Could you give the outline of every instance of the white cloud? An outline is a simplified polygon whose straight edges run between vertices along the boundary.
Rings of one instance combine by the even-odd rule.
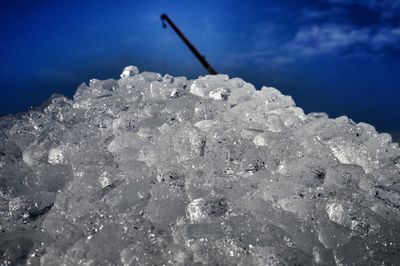
[[[358,28],[350,25],[328,24],[303,26],[295,33],[291,40],[282,43],[276,42],[271,42],[270,45],[260,45],[256,42],[252,51],[234,54],[224,61],[224,65],[238,65],[251,63],[255,65],[267,65],[273,68],[284,66],[300,59],[309,58],[314,58],[320,56],[340,55],[347,58],[358,57],[374,57],[386,48],[400,49],[400,28],[390,28],[388,27],[379,29],[363,28]]]
[[[338,52],[355,45],[368,43],[370,37],[370,33],[368,29],[360,29],[339,25],[329,24],[327,25],[322,25],[318,26],[316,25],[302,28],[297,32],[292,41],[285,45],[287,51],[304,56],[310,56],[333,53],[334,52]]]
[[[302,28],[297,32],[292,41],[286,44],[286,51],[305,56],[311,56],[327,54],[342,53],[350,53],[351,48],[361,48],[368,51],[380,51],[389,48],[396,49],[400,49],[400,28],[395,28],[387,27],[375,29],[371,28],[361,28],[347,25],[329,24],[324,24],[322,25],[315,25]]]
[[[300,20],[304,22],[304,21],[323,20],[332,19],[336,20],[338,17],[342,17],[348,14],[348,10],[344,8],[338,7],[333,7],[333,8],[321,10],[322,9],[313,9],[307,8],[302,10],[300,18]]]
[[[248,52],[237,52],[225,60],[225,65],[252,64],[256,66],[268,66],[272,68],[278,68],[296,61],[324,56],[334,56],[339,55],[343,58],[365,58],[377,60],[390,49],[400,50],[400,27],[395,27],[396,23],[395,19],[396,15],[400,20],[400,0],[324,0],[332,5],[322,8],[311,8],[300,9],[296,21],[299,25],[295,32],[290,36],[284,25],[277,24],[270,21],[261,23],[255,27],[249,37],[251,48]],[[371,19],[368,23],[362,24],[357,20],[359,9],[354,9],[354,5],[371,10],[377,14],[378,19]]]
[[[377,50],[383,49],[387,47],[391,48],[400,49],[400,27],[396,28],[383,28],[379,29],[375,35],[371,37],[371,44],[374,49]]]
[[[400,1],[398,0],[325,0],[335,5],[340,5],[345,6],[356,5],[361,6],[379,13],[382,20],[385,20],[400,16]]]

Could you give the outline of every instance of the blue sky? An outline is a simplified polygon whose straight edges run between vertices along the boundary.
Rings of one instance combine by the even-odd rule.
[[[327,112],[332,118],[344,114],[358,122],[363,121],[375,125],[379,131],[400,132],[400,0],[344,0],[216,1],[164,1],[6,1],[0,3],[0,109],[0,114],[21,112],[42,102],[54,92],[72,96],[79,84],[94,77],[100,79],[117,78],[124,65],[136,65],[142,70],[188,76],[192,78],[206,74],[200,64],[172,31],[161,27],[160,14],[166,12],[220,73],[242,78],[259,88],[263,85],[276,87],[286,94],[292,95],[298,105],[308,112]]]

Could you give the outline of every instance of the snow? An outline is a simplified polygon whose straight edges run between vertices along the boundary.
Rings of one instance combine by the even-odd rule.
[[[363,123],[357,124],[345,116],[333,119],[322,113],[304,114],[290,96],[282,95],[276,88],[264,87],[260,90],[238,78],[231,79],[226,75],[203,76],[195,80],[149,72],[139,72],[135,66],[124,68],[119,80],[91,80],[89,85],[81,84],[72,100],[57,94],[39,107],[21,115],[0,117],[0,265],[316,265],[345,265],[398,264],[400,257],[400,152],[398,144],[392,142],[390,135],[377,133],[373,126]]]

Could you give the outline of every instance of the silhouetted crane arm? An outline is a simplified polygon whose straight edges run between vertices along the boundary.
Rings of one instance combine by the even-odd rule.
[[[202,56],[199,52],[191,43],[186,37],[172,21],[166,14],[161,14],[161,19],[163,23],[163,27],[165,28],[166,26],[164,22],[164,21],[168,22],[168,23],[176,33],[188,47],[193,53],[196,57],[206,69],[207,70],[209,74],[218,74],[216,70],[208,63],[204,56]]]

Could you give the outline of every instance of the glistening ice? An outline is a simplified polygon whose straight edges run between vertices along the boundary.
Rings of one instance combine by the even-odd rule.
[[[394,265],[400,262],[400,150],[388,134],[378,134],[372,125],[354,122],[346,117],[331,119],[324,113],[305,114],[291,99],[270,86],[258,90],[241,79],[220,75],[201,77],[195,80],[139,71],[133,66],[124,69],[119,80],[91,80],[89,86],[81,84],[72,100],[57,94],[39,107],[17,116],[0,117],[0,265],[310,265]]]

